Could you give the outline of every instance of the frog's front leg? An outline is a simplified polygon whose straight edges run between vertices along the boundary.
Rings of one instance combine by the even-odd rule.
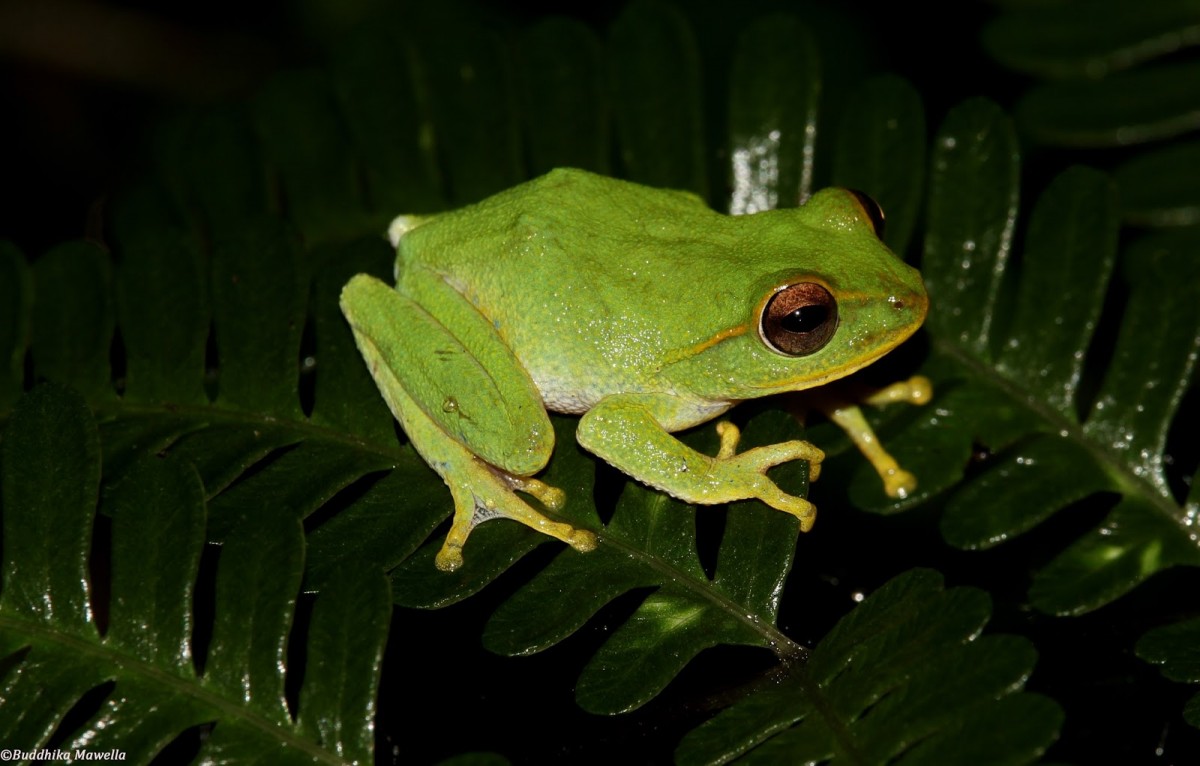
[[[342,291],[341,307],[352,328],[355,340],[385,401],[424,460],[441,476],[451,490],[455,507],[453,524],[435,563],[446,572],[462,565],[462,548],[474,526],[498,516],[515,520],[585,551],[595,547],[595,534],[547,518],[515,495],[516,490],[534,496],[552,511],[563,505],[564,493],[530,477],[545,466],[553,449],[553,432],[543,405],[527,373],[484,316],[436,274],[413,278],[421,303],[368,275],[355,276]]]
[[[726,421],[717,425],[722,444],[716,456],[709,456],[693,450],[671,435],[662,424],[676,422],[681,408],[678,398],[670,395],[630,394],[610,396],[602,400],[583,417],[578,427],[577,438],[582,446],[636,479],[692,504],[720,504],[753,498],[798,517],[803,531],[808,531],[814,524],[816,509],[808,500],[785,493],[766,476],[768,468],[797,459],[809,461],[811,478],[815,479],[824,453],[810,443],[798,440],[760,447],[738,454],[735,449],[740,435],[737,428]]]

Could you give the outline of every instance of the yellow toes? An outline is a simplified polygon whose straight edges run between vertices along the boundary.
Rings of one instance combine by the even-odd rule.
[[[573,529],[569,539],[564,541],[577,551],[584,553],[592,551],[597,547],[598,541],[596,535],[590,531],[579,529]]]
[[[444,572],[453,572],[463,565],[462,546],[447,540],[442,547],[436,556],[435,560],[435,564],[438,569]]]
[[[554,511],[560,510],[565,506],[566,494],[563,490],[549,485],[539,480],[531,478],[512,476],[506,474],[505,479],[512,489],[528,494],[534,497],[548,509]]]
[[[917,478],[911,473],[896,466],[882,476],[886,494],[890,497],[904,499],[917,488]]]
[[[740,439],[740,430],[732,423],[728,421],[722,421],[717,424],[716,428],[720,439],[720,445],[718,453],[716,457],[718,460],[731,458],[735,455],[737,445]]]
[[[771,498],[767,503],[772,507],[778,510],[786,512],[796,517],[800,523],[801,532],[809,532],[814,525],[817,511],[815,505],[805,499],[781,493],[780,496]]]
[[[932,383],[926,376],[916,375],[905,381],[898,382],[885,387],[867,397],[863,401],[868,404],[881,407],[890,404],[900,402],[916,405],[922,405],[928,403],[932,397]]]

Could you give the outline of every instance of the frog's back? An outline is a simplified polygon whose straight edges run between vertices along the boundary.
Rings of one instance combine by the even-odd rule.
[[[734,248],[731,230],[729,247],[716,246],[729,219],[711,210],[694,194],[646,187],[577,170],[560,169],[471,206],[432,217],[406,233],[400,241],[397,263],[398,285],[403,292],[417,292],[419,277],[434,271],[484,314],[529,371],[553,410],[580,412],[601,395],[652,383],[653,376],[672,347],[704,338],[705,327],[689,325],[684,338],[669,318],[678,311],[682,286],[713,311],[705,318],[717,322],[727,303],[716,296],[696,297],[706,291],[720,291],[725,281],[714,269],[737,269],[735,263],[701,264]],[[702,281],[687,275],[707,275]]]
[[[458,266],[489,267],[501,258],[510,265],[516,260],[523,271],[540,268],[547,254],[536,244],[554,244],[595,251],[598,244],[615,239],[634,239],[645,236],[644,227],[693,220],[698,213],[714,215],[696,195],[680,191],[656,189],[571,168],[560,168],[472,205],[430,217],[410,219],[413,231],[406,232],[399,254],[403,262],[417,261],[439,270],[455,270]],[[556,269],[570,264],[558,263]]]

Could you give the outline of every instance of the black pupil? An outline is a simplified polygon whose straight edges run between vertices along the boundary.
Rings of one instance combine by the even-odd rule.
[[[829,308],[821,304],[813,304],[798,308],[781,318],[780,325],[784,330],[794,333],[808,333],[816,329],[826,322],[829,316]]]

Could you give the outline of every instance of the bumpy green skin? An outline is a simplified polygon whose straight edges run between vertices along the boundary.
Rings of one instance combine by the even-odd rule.
[[[791,441],[770,455],[731,454],[709,457],[691,451],[667,433],[711,419],[741,400],[820,385],[867,365],[911,335],[923,320],[928,303],[919,274],[884,247],[855,197],[839,189],[820,191],[804,207],[730,218],[712,211],[691,194],[652,188],[562,168],[469,207],[421,220],[399,239],[395,290],[361,274],[348,284],[341,303],[381,391],[422,454],[455,491],[459,516],[495,516],[494,500],[460,484],[466,474],[532,475],[546,463],[554,444],[545,409],[586,414],[579,428],[580,443],[631,475],[691,502],[714,503],[756,496],[811,523],[811,505],[781,493],[762,473],[779,461],[814,457],[811,445]],[[759,335],[759,318],[767,298],[782,286],[800,282],[822,283],[837,300],[839,325],[830,343],[806,357],[790,357],[771,349]]]

